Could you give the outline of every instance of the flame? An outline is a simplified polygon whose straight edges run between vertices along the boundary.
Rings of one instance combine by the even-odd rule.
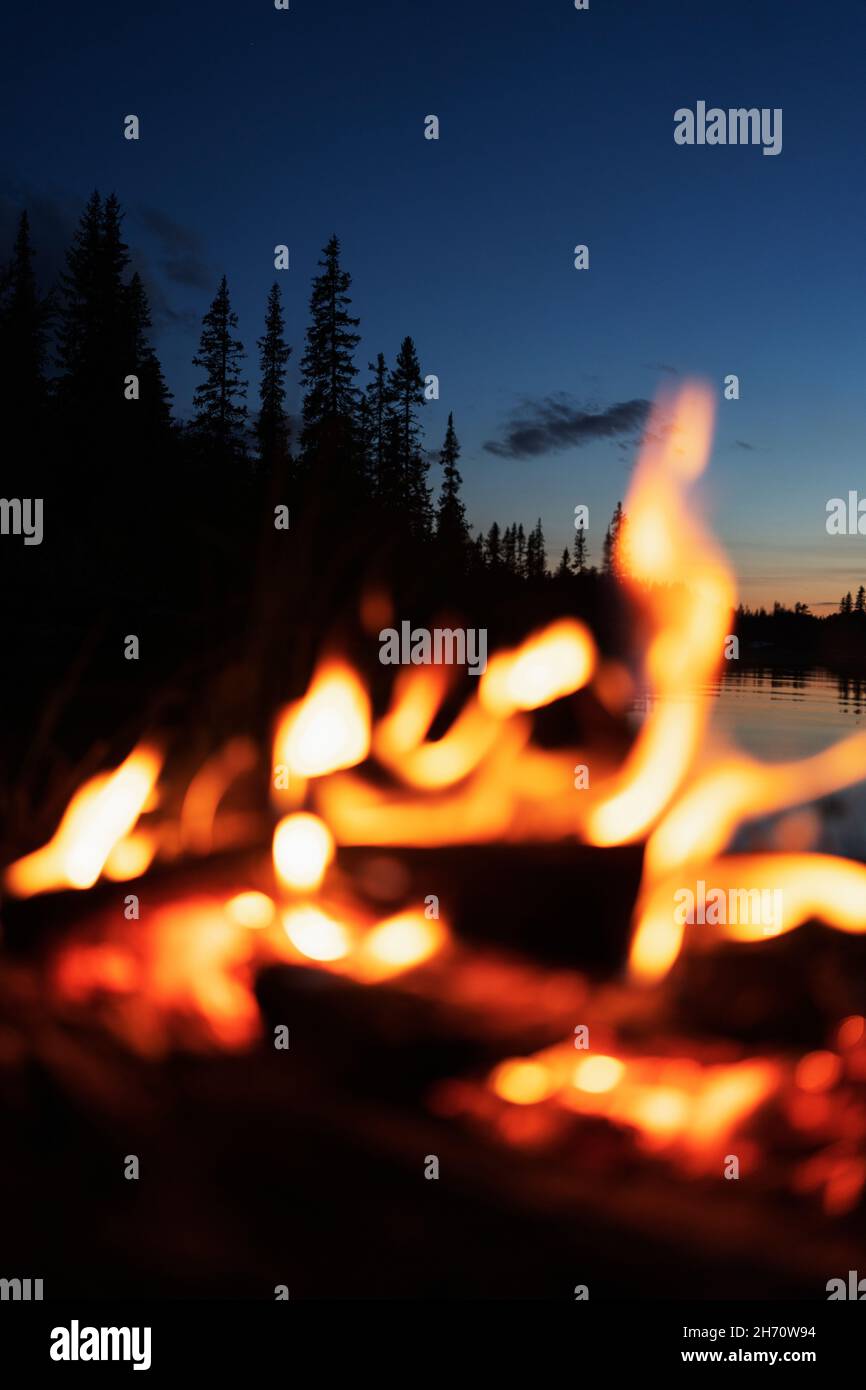
[[[692,883],[696,877],[726,894],[767,890],[780,892],[784,918],[781,923],[753,922],[724,923],[706,928],[721,938],[753,942],[784,934],[814,918],[838,929],[855,934],[866,933],[866,865],[821,854],[764,854],[721,857],[700,866],[697,874],[691,865]],[[645,892],[637,913],[637,925],[630,955],[630,966],[633,976],[648,983],[660,979],[676,960],[687,928],[675,919],[675,894],[689,883],[680,872],[657,881]]]
[[[297,891],[313,891],[320,886],[334,853],[334,840],[328,825],[317,816],[310,813],[300,812],[283,818],[276,828],[273,839],[273,857],[277,877],[285,885]]]
[[[782,1074],[779,1064],[767,1058],[703,1066],[687,1057],[619,1056],[591,1053],[575,1062],[573,1044],[563,1042],[527,1058],[511,1058],[496,1066],[487,1080],[492,1091],[503,1101],[523,1107],[551,1103],[573,1113],[602,1117],[618,1125],[636,1129],[645,1145],[658,1149],[676,1148],[706,1166],[717,1160],[720,1147],[777,1090]]]
[[[387,713],[375,722],[367,685],[345,659],[328,659],[317,668],[305,695],[281,712],[272,747],[275,801],[285,811],[273,834],[273,893],[244,889],[220,901],[192,899],[149,913],[148,931],[72,947],[62,956],[56,978],[63,997],[81,1002],[108,997],[113,1022],[144,1050],[167,1046],[162,1017],[187,1029],[197,1019],[222,1046],[244,1046],[258,1035],[259,1017],[252,986],[256,968],[271,960],[331,971],[369,987],[408,974],[407,990],[444,989],[441,972],[419,968],[445,955],[452,1003],[461,981],[448,926],[412,906],[378,922],[321,891],[345,884],[346,870],[329,872],[339,845],[420,846],[576,838],[601,846],[647,841],[629,960],[630,981],[657,985],[674,964],[687,939],[703,950],[722,940],[750,944],[783,935],[814,918],[844,932],[866,933],[866,865],[798,850],[814,842],[808,821],[792,822],[772,842],[783,851],[748,855],[725,853],[744,820],[797,808],[866,777],[866,733],[800,762],[768,765],[710,738],[707,700],[695,697],[719,669],[736,599],[729,564],[697,517],[692,488],[707,467],[713,426],[713,401],[707,389],[692,384],[654,410],[628,497],[615,559],[641,617],[647,716],[620,766],[599,750],[541,748],[533,740],[534,713],[591,685],[596,702],[618,716],[633,696],[634,680],[621,664],[600,657],[592,634],[576,618],[561,618],[492,658],[440,737],[429,737],[456,685],[456,673],[445,667],[408,668],[396,677]],[[833,1050],[811,1052],[793,1067],[763,1056],[703,1065],[686,1056],[634,1056],[608,1036],[603,1051],[576,1058],[571,1042],[500,1062],[487,1077],[486,1102],[505,1111],[502,1133],[520,1143],[547,1133],[545,1115],[596,1116],[634,1131],[643,1145],[709,1165],[790,1074],[791,1124],[813,1134],[843,1079],[866,1077],[866,1025],[859,1015],[841,1021]],[[50,843],[7,868],[5,886],[19,897],[145,873],[158,849],[213,853],[218,808],[235,778],[256,766],[256,749],[238,738],[210,757],[189,784],[172,837],[136,825],[153,803],[162,758],[144,745],[113,772],[91,779],[74,795]],[[724,893],[779,890],[785,911],[776,923],[730,922],[700,930],[680,925],[674,911],[677,891],[700,880]],[[822,1187],[827,1210],[848,1211],[866,1183],[866,1163],[840,1148],[802,1166],[802,1190]],[[363,604],[367,631],[381,624],[382,598],[374,595]],[[577,791],[576,764],[591,767],[592,787]]]
[[[44,846],[10,865],[5,872],[5,885],[11,893],[21,898],[62,888],[87,889],[96,883],[113,852],[127,837],[152,794],[161,768],[162,756],[153,748],[143,745],[133,751],[114,772],[95,776],[74,794],[52,839]],[[117,851],[112,860],[112,877],[128,877],[145,863],[144,840]]]
[[[364,936],[356,956],[355,969],[357,977],[369,983],[380,982],[423,964],[439,952],[447,940],[446,925],[437,919],[427,919],[422,911],[414,909],[399,914],[380,923]]]
[[[704,387],[689,386],[670,404],[655,409],[649,423],[646,443],[627,501],[627,545],[620,545],[619,559],[627,577],[648,609],[655,630],[645,658],[651,705],[650,714],[620,772],[588,817],[587,836],[597,846],[623,843],[645,834],[680,786],[701,744],[707,716],[704,701],[682,701],[683,694],[708,679],[720,664],[736,596],[727,563],[688,506],[685,487],[703,472],[709,455],[713,418],[712,396]]]
[[[331,962],[344,959],[351,949],[352,937],[344,924],[314,905],[304,905],[287,910],[283,915],[283,925],[288,939],[304,957],[317,962]]]
[[[738,752],[729,752],[725,758],[698,775],[655,829],[647,844],[647,864],[652,874],[661,874],[693,857],[706,858],[722,850],[742,821],[748,817],[767,815],[793,805],[807,803],[866,778],[866,733],[857,733],[816,755],[802,760],[765,766]]]
[[[254,769],[258,761],[257,749],[250,739],[236,738],[231,740],[202,766],[191,781],[184,797],[180,815],[180,842],[183,847],[198,853],[208,853],[214,848],[214,826],[219,805],[229,788],[240,775]]]
[[[274,919],[276,911],[275,903],[268,895],[259,891],[249,890],[236,895],[226,903],[225,910],[230,919],[239,925],[251,929],[263,929],[269,926]]]
[[[593,638],[583,624],[574,619],[566,618],[551,624],[542,633],[531,636],[515,650],[494,654],[481,678],[479,696],[482,707],[499,718],[505,718],[518,710],[533,710],[580,689],[591,679],[596,663],[596,650]]]
[[[321,777],[336,770],[353,766],[367,758],[370,746],[370,704],[367,692],[356,672],[345,662],[334,660],[319,667],[304,698],[288,707],[281,716],[275,737],[274,762],[302,778]]]

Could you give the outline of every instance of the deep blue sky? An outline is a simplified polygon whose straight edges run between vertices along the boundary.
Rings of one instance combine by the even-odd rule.
[[[15,208],[30,204],[43,269],[50,274],[89,190],[116,191],[127,210],[126,232],[155,299],[159,350],[181,414],[190,406],[199,322],[225,269],[245,344],[254,353],[277,242],[290,245],[292,269],[282,276],[295,369],[302,350],[310,282],[322,244],[334,229],[340,235],[363,336],[359,366],[381,349],[391,359],[406,332],[415,337],[424,370],[440,376],[442,400],[426,409],[427,446],[438,449],[450,408],[462,443],[466,502],[474,525],[543,518],[551,559],[570,539],[574,503],[591,505],[591,558],[598,559],[606,520],[628,483],[632,435],[511,459],[488,452],[516,409],[530,422],[550,395],[577,413],[650,397],[678,374],[703,376],[719,388],[718,429],[706,501],[739,572],[744,599],[830,601],[866,576],[865,539],[826,536],[825,501],[866,484],[866,81],[866,17],[857,0],[596,0],[582,13],[568,0],[369,0],[291,0],[290,12],[275,11],[272,0],[73,4],[54,1],[10,16],[0,100],[5,152],[0,166],[0,230],[7,241]],[[783,108],[783,151],[772,159],[755,147],[682,148],[673,142],[673,111],[703,99],[710,105]],[[721,400],[721,379],[730,371],[741,377],[740,401]],[[141,117],[141,141],[123,140],[123,117]],[[590,245],[590,271],[574,270],[572,247]],[[423,139],[424,116],[441,120],[440,141]],[[295,370],[289,405],[299,405]]]

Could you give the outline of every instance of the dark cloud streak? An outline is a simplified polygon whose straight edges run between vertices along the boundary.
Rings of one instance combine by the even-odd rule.
[[[617,403],[602,410],[583,409],[575,405],[562,393],[534,401],[525,401],[515,412],[505,427],[503,437],[485,442],[484,449],[495,456],[516,459],[530,458],[570,448],[578,448],[600,439],[620,439],[640,431],[647,419],[651,406],[648,400],[638,399]]]
[[[202,239],[197,232],[175,221],[156,207],[140,203],[135,209],[135,215],[159,247],[159,268],[168,280],[190,288],[206,290],[213,287],[214,276],[208,265]]]

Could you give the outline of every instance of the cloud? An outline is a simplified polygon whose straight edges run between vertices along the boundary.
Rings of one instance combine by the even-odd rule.
[[[200,327],[201,314],[189,309],[179,309],[173,305],[159,275],[154,269],[149,256],[140,246],[130,246],[130,258],[131,268],[138,273],[142,280],[149,304],[154,335],[158,340],[166,330],[179,329],[184,332],[192,332]]]
[[[65,269],[65,250],[69,244],[83,208],[83,201],[68,195],[40,194],[19,179],[5,180],[0,196],[0,264],[10,256],[21,212],[27,210],[34,253],[34,266],[38,282],[44,291],[57,282],[61,271]]]
[[[664,363],[644,363],[644,367],[649,370],[665,373],[677,377],[680,375],[679,369],[672,365]]]
[[[525,401],[518,407],[505,427],[502,439],[488,440],[483,446],[486,451],[499,457],[519,459],[532,457],[569,448],[582,447],[598,439],[616,439],[635,434],[643,427],[651,408],[649,400],[637,399],[614,404],[602,410],[584,409],[574,405],[563,392],[534,401]]]
[[[738,449],[751,452],[755,452],[755,446],[745,441],[739,439],[734,441],[734,446]]]
[[[215,276],[209,272],[201,238],[193,231],[180,225],[154,207],[140,205],[130,213],[130,220],[148,233],[147,240],[155,244],[155,252],[143,248],[137,235],[126,233],[132,268],[140,274],[149,299],[155,336],[172,327],[187,332],[194,331],[200,323],[200,315],[192,310],[175,308],[162,284],[165,280],[199,289],[212,289],[216,282]],[[21,211],[27,209],[30,221],[37,279],[43,291],[56,286],[66,266],[65,253],[72,240],[86,202],[85,198],[67,193],[42,193],[18,178],[5,178],[0,185],[0,264],[6,261],[11,251]]]
[[[134,214],[154,240],[158,247],[157,257],[160,270],[168,280],[181,285],[197,289],[208,289],[213,287],[214,276],[208,265],[203,240],[197,232],[175,221],[159,209],[147,204],[137,204]]]

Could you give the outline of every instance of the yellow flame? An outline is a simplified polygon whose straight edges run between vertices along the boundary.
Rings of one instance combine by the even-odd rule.
[[[368,694],[356,672],[345,662],[335,660],[324,665],[316,672],[306,696],[284,712],[279,722],[274,743],[274,764],[285,765],[292,773],[305,778],[320,777],[340,769],[353,766],[367,758],[370,746],[370,704]]]
[[[663,818],[648,841],[646,860],[649,870],[657,876],[694,857],[706,859],[723,850],[742,819],[767,815],[791,805],[807,803],[866,778],[866,733],[857,733],[812,757],[795,762],[762,765],[740,753],[730,752],[724,759],[697,777]]]
[[[283,924],[287,937],[302,955],[312,960],[325,963],[340,960],[347,956],[352,946],[352,936],[344,924],[318,907],[311,905],[305,905],[287,909],[283,914]]]
[[[95,776],[74,794],[53,837],[45,846],[10,865],[5,872],[5,885],[14,896],[25,897],[62,888],[85,889],[96,883],[113,850],[131,831],[154,788],[162,762],[161,754],[151,747],[143,745],[133,751],[114,772]],[[125,858],[122,852],[114,868]],[[124,863],[128,869],[131,860],[127,857]]]
[[[518,710],[534,710],[581,689],[591,679],[596,663],[595,643],[588,629],[576,619],[564,618],[551,624],[542,631],[530,636],[517,649],[494,654],[480,679],[479,698],[483,709],[500,718],[506,718]]]
[[[701,878],[709,889],[720,889],[725,895],[733,891],[778,890],[782,907],[781,922],[729,922],[707,927],[705,931],[717,933],[720,939],[755,942],[786,933],[812,918],[849,933],[866,933],[866,865],[823,854],[779,854],[726,856],[689,869],[689,879],[682,874],[672,874],[654,883],[644,894],[637,915],[637,926],[630,953],[630,968],[633,976],[647,983],[660,979],[675,961],[685,934],[691,929],[675,920],[675,895],[681,888],[693,886],[695,878]]]
[[[313,813],[300,812],[284,817],[277,826],[273,838],[273,856],[276,873],[281,882],[295,891],[312,891],[318,888],[333,857],[335,848],[332,834],[326,823]]]
[[[426,919],[422,911],[415,909],[403,912],[380,923],[364,936],[353,963],[353,972],[369,983],[380,981],[422,964],[440,951],[447,939],[446,927],[438,919]]]
[[[225,910],[228,916],[239,925],[251,929],[263,929],[269,926],[274,919],[276,909],[273,900],[267,895],[259,891],[249,890],[236,895],[226,903]]]
[[[706,680],[721,662],[736,593],[726,561],[687,505],[685,486],[699,476],[707,462],[712,432],[713,402],[708,389],[694,385],[684,388],[673,401],[654,410],[646,441],[626,504],[629,528],[618,558],[626,577],[637,586],[654,586],[636,595],[648,607],[655,631],[645,659],[652,707],[620,772],[588,814],[587,836],[594,845],[609,845],[634,840],[646,833],[677,791],[700,747],[707,717],[704,701],[682,701],[683,693]]]

